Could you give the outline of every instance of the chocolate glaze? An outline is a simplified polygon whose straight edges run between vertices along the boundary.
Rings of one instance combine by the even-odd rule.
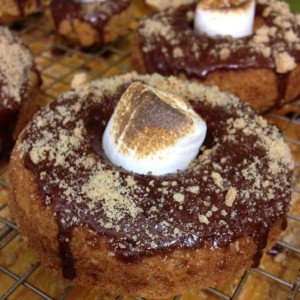
[[[259,52],[253,50],[250,45],[253,35],[247,37],[236,39],[229,37],[216,37],[212,38],[206,35],[197,36],[194,32],[187,18],[188,12],[194,12],[198,1],[196,3],[179,7],[178,9],[164,11],[147,18],[142,22],[138,30],[138,34],[139,46],[143,53],[144,64],[148,73],[159,73],[165,76],[184,74],[188,78],[196,78],[203,81],[207,75],[215,71],[238,70],[253,68],[263,68],[272,70],[277,77],[278,87],[278,93],[276,102],[276,106],[280,106],[287,90],[288,79],[290,72],[282,75],[276,72],[275,62],[273,57],[265,57]],[[289,53],[294,57],[296,62],[300,63],[300,49],[298,49],[286,41],[282,35],[272,36],[266,46],[271,47],[273,50],[275,45],[280,45],[280,51]],[[175,34],[171,39],[166,38],[162,35],[153,34],[151,35],[141,33],[145,27],[145,21],[150,19],[160,22],[166,28],[168,25]],[[277,27],[279,31],[284,31],[273,22],[277,15],[271,14],[267,17],[263,17],[263,13],[267,5],[263,5],[256,3],[256,17],[264,19],[265,25]],[[229,48],[230,54],[227,59],[221,60],[218,54],[218,46],[222,44]],[[174,57],[173,52],[176,48],[180,48],[184,54],[183,57]],[[297,24],[293,23],[292,28],[295,32],[300,33],[300,28]],[[192,51],[194,44],[198,46],[196,53]],[[238,45],[237,49],[234,48]]]
[[[9,107],[9,108],[4,106],[4,103],[2,103],[0,98],[0,153],[3,151],[9,150],[12,144],[12,134],[16,123],[18,111],[19,111],[19,106],[18,104],[14,102],[13,107]],[[0,90],[3,83],[0,82]]]
[[[130,4],[130,0],[126,0],[112,1],[108,0],[97,3],[84,3],[80,3],[80,1],[72,0],[52,0],[50,6],[54,22],[57,30],[63,20],[69,20],[78,19],[84,22],[91,24],[98,33],[100,38],[100,44],[104,39],[104,28],[106,23],[110,20],[112,16],[120,14],[124,10],[128,8]]]
[[[270,228],[278,221],[284,226],[290,198],[290,189],[292,173],[289,168],[282,167],[281,171],[272,178],[272,188],[275,196],[275,200],[268,200],[268,189],[260,188],[259,193],[251,191],[255,185],[255,177],[245,180],[241,173],[258,159],[257,171],[262,180],[269,178],[268,163],[265,150],[257,144],[258,137],[251,135],[246,137],[239,129],[235,135],[236,141],[225,140],[227,120],[238,117],[239,108],[253,120],[256,115],[242,104],[231,108],[214,107],[204,101],[191,101],[192,107],[206,120],[208,127],[208,133],[204,145],[210,150],[223,139],[222,145],[214,150],[207,164],[197,162],[198,170],[191,168],[183,172],[162,176],[140,175],[129,172],[112,164],[106,157],[102,149],[101,136],[117,102],[125,89],[131,82],[116,88],[115,95],[105,94],[100,97],[91,92],[88,96],[80,97],[83,107],[80,112],[73,112],[72,108],[79,100],[77,95],[72,92],[35,115],[46,121],[44,128],[38,128],[34,122],[25,133],[24,138],[26,145],[24,159],[25,167],[35,175],[42,202],[50,207],[56,214],[59,230],[58,239],[60,247],[64,277],[71,279],[76,275],[70,246],[73,230],[79,226],[87,226],[105,239],[108,247],[117,258],[127,263],[133,263],[142,258],[152,255],[164,255],[177,249],[197,249],[205,247],[221,248],[227,247],[236,240],[250,238],[254,240],[257,246],[257,251],[253,258],[253,265],[257,266],[267,242]],[[97,202],[95,210],[91,213],[81,213],[88,210],[91,200],[81,189],[95,172],[96,165],[86,169],[75,163],[77,158],[84,157],[91,155],[108,170],[119,173],[119,179],[122,186],[126,186],[126,178],[131,175],[139,189],[130,191],[128,196],[132,199],[141,212],[134,218],[128,215],[114,223],[112,228],[106,228],[100,224],[99,219],[105,223],[108,219],[102,208],[101,201]],[[33,163],[30,153],[33,145],[47,134],[51,133],[51,144],[55,145],[59,144],[59,133],[72,135],[78,120],[83,120],[86,133],[85,139],[75,156],[66,156],[65,160],[70,163],[75,170],[71,172],[63,166],[55,166],[55,162],[47,158],[37,163]],[[220,163],[223,157],[227,159],[219,171],[227,188],[223,189],[216,187],[210,175],[215,169],[215,163]],[[62,107],[67,108],[75,118],[65,123],[61,121],[47,121],[50,114],[56,116]],[[223,203],[229,186],[237,187],[238,193],[231,209]],[[209,217],[209,224],[199,223],[198,214],[205,214],[214,205],[218,210]],[[64,194],[64,190],[60,185],[61,179],[76,190],[76,195],[69,198]],[[184,193],[185,199],[183,206],[173,200],[174,193]],[[190,186],[199,187],[201,193],[195,194],[186,190]],[[266,134],[271,134],[275,129],[269,125],[266,130]],[[171,193],[164,194],[162,187],[167,185]],[[240,191],[249,191],[249,199],[245,198]],[[181,231],[182,235],[174,235],[175,228]],[[171,223],[171,227],[163,224],[163,220]],[[228,215],[220,214],[222,210],[226,211]],[[171,184],[176,181],[176,185]]]

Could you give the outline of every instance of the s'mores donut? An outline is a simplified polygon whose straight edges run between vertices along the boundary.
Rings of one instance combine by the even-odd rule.
[[[133,47],[133,62],[135,69],[141,73],[152,73],[157,72],[166,76],[173,75],[198,81],[210,86],[216,85],[223,91],[234,94],[242,100],[247,102],[258,111],[265,111],[275,106],[279,106],[294,99],[300,95],[300,16],[292,13],[287,3],[276,0],[235,0],[225,1],[203,0],[164,10],[143,19],[137,31]]]
[[[10,30],[4,27],[0,26],[0,155],[3,150],[9,150],[15,140],[22,129],[31,118],[38,108],[38,101],[37,96],[40,83],[40,78],[34,62],[29,51],[16,36],[13,35]]]
[[[29,245],[38,255],[43,263],[74,283],[97,288],[113,294],[161,298],[218,285],[249,267],[258,265],[264,250],[270,248],[286,225],[286,216],[290,201],[293,164],[290,151],[278,130],[250,108],[233,97],[214,88],[158,75],[139,75],[132,73],[79,85],[37,113],[19,137],[13,152],[10,167],[10,178],[13,192],[9,205],[14,214],[21,235],[25,237]]]
[[[132,4],[130,0],[121,0],[117,1],[107,0],[70,0],[66,1],[56,0],[52,0],[50,5],[52,17],[54,22],[57,33],[59,34],[71,42],[79,45],[82,47],[89,47],[95,45],[102,45],[114,41],[122,35],[125,34],[130,24],[132,16]]]

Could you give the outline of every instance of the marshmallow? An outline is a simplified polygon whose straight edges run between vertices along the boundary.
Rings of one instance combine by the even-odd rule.
[[[207,129],[205,121],[194,111],[188,102],[177,96],[150,87],[138,82],[134,82],[128,88],[122,96],[112,116],[107,125],[102,139],[102,143],[104,151],[107,156],[115,165],[120,166],[127,170],[140,174],[147,174],[150,172],[154,175],[162,175],[175,172],[186,169],[192,160],[196,158],[200,148],[205,138]]]
[[[230,35],[235,38],[240,38],[253,34],[253,27],[255,12],[255,0],[202,0],[198,5],[196,9],[194,23],[195,32],[199,35],[204,34],[211,36],[217,36],[215,35],[226,36]]]
[[[176,8],[182,5],[189,4],[193,2],[195,0],[146,0],[146,3],[154,9],[157,10],[162,10],[173,7],[174,8]]]

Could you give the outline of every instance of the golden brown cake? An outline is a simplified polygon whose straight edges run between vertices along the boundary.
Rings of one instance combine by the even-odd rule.
[[[1,1],[0,12],[0,24],[4,24],[9,25],[14,22],[23,20],[30,15],[41,12],[43,9],[42,4],[42,0],[3,0]]]
[[[133,47],[133,63],[136,70],[141,73],[152,73],[157,72],[166,76],[173,75],[198,81],[210,86],[216,85],[222,90],[235,95],[259,111],[265,111],[271,108],[293,100],[300,95],[300,21],[299,15],[292,14],[287,3],[276,0],[258,0],[256,5],[255,26],[254,34],[243,38],[221,37],[210,37],[206,35],[196,35],[192,27],[195,9],[198,1],[175,8],[171,8],[155,14],[142,20],[137,31]]]
[[[8,150],[26,124],[32,117],[38,108],[38,102],[37,95],[40,82],[40,78],[28,49],[22,44],[20,40],[11,33],[7,28],[0,26],[0,111],[0,153],[4,150]]]
[[[277,129],[247,106],[228,94],[221,93],[218,89],[158,75],[139,75],[132,73],[82,85],[62,95],[59,99],[37,113],[32,121],[20,135],[13,152],[10,167],[10,178],[13,192],[9,205],[14,215],[21,234],[28,241],[29,247],[37,253],[43,263],[74,283],[97,288],[113,294],[160,298],[209,287],[215,287],[249,267],[258,265],[265,248],[271,247],[278,235],[286,226],[286,215],[290,201],[293,164],[290,152]],[[208,129],[206,138],[198,156],[185,171],[161,176],[141,175],[127,171],[111,163],[103,152],[101,137],[118,101],[129,85],[134,82],[139,82],[189,100],[193,108],[206,121]],[[163,130],[173,126],[162,120],[151,129]]]
[[[109,0],[101,1],[97,0],[91,1],[79,1],[71,0],[67,1],[55,0],[51,0],[51,12],[55,27],[57,32],[68,40],[83,47],[89,47],[95,45],[102,45],[114,41],[122,35],[126,33],[132,18],[132,5],[130,0],[125,0],[115,1]]]

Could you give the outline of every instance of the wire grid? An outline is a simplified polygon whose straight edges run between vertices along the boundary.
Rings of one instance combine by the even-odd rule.
[[[83,71],[87,73],[90,80],[104,76],[110,76],[130,71],[130,52],[128,46],[130,40],[131,32],[117,42],[101,48],[85,51],[69,46],[54,35],[49,26],[47,18],[41,17],[34,17],[26,22],[22,28],[14,28],[31,50],[41,72],[43,81],[42,94],[42,102],[47,103],[56,98],[58,94],[69,89],[71,79],[74,74]],[[51,295],[28,280],[42,268],[39,262],[34,262],[23,273],[19,274],[0,264],[0,274],[4,274],[12,280],[11,286],[3,291],[0,284],[0,300],[8,299],[19,287],[24,287],[29,290],[40,299],[54,300],[71,299],[77,299],[72,296],[73,287],[69,286],[64,287],[59,295]],[[295,300],[300,290],[300,269],[295,279],[290,282],[280,276],[275,276],[261,268],[247,270],[235,287],[231,294],[210,287],[207,291],[214,299],[234,300],[239,298],[251,274],[256,274],[265,279],[286,288],[288,296],[284,299]],[[274,111],[266,115],[270,120],[281,127],[286,141],[300,153],[300,99],[289,106],[293,111],[282,116],[282,111]],[[7,201],[0,202],[0,253],[19,237],[15,223],[9,220],[6,215],[2,216],[1,212],[7,211]],[[7,177],[7,165],[0,164],[0,192],[9,188]],[[278,241],[276,246],[296,255],[299,261],[300,248],[283,241]],[[296,163],[296,171],[293,191],[294,195],[300,199],[300,159]],[[292,222],[300,223],[300,216],[290,212],[288,219]],[[298,138],[290,137],[290,130],[299,134]],[[176,296],[174,300],[190,298],[185,296]],[[122,295],[111,299],[122,300]],[[32,299],[31,296],[25,299]],[[93,299],[103,299],[98,297]]]

